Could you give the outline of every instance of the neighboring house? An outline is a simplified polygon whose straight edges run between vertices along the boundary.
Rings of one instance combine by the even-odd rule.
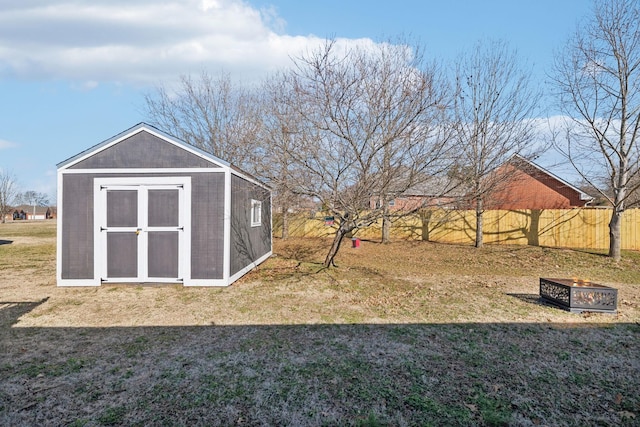
[[[533,162],[516,155],[496,170],[495,174],[504,174],[506,178],[503,182],[499,180],[495,190],[488,196],[486,202],[486,208],[491,209],[513,210],[522,209],[566,209],[586,206],[595,199],[586,193]]]
[[[293,196],[289,196],[285,203],[275,195],[274,198],[274,212],[277,208],[277,213],[282,214],[285,207],[288,213],[291,214],[307,213],[312,215],[321,209],[320,203],[307,196],[297,195]]]
[[[227,286],[272,255],[271,224],[271,191],[260,182],[226,162],[198,149],[147,124],[141,123],[63,162],[58,165],[58,201],[57,286],[99,286],[104,283],[181,283],[186,286]]]
[[[56,211],[54,207],[41,206],[23,205],[13,207],[10,211],[5,217],[6,220],[42,220],[55,218],[55,213]]]
[[[451,179],[444,177],[430,177],[422,182],[411,187],[400,195],[396,195],[387,202],[392,211],[414,211],[418,209],[429,207],[454,208],[457,207],[457,203],[462,195],[460,188]],[[372,197],[370,200],[370,209],[380,208],[383,202],[379,197]]]
[[[485,209],[507,210],[530,209],[565,209],[588,206],[595,199],[581,190],[534,163],[516,155],[504,164],[496,169],[491,179],[495,182],[493,191],[485,196]],[[423,183],[413,187],[388,201],[390,209],[410,211],[425,207],[434,207],[468,209],[473,209],[473,205],[467,199],[463,185],[455,183],[448,178],[431,178]],[[370,203],[370,208],[380,208],[381,202],[378,198],[372,197]]]

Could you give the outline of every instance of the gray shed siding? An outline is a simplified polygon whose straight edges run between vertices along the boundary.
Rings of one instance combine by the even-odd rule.
[[[94,274],[94,247],[93,224],[94,220],[93,191],[93,175],[87,174],[73,174],[64,177],[63,188],[62,210],[63,214],[61,225],[62,241],[62,254],[61,277],[65,279],[92,279]]]
[[[232,211],[231,226],[231,258],[230,271],[232,275],[246,267],[271,251],[271,225],[270,221],[271,215],[270,209],[271,207],[270,192],[262,187],[233,174],[231,180],[231,207]],[[262,201],[262,225],[257,227],[251,227],[251,199]]]
[[[62,279],[93,279],[94,263],[94,241],[93,178],[122,177],[120,176],[135,177],[189,176],[192,180],[191,209],[191,274],[193,279],[222,279],[224,262],[224,173],[199,173],[115,174],[69,174],[64,177],[62,208]]]
[[[223,279],[224,253],[224,173],[201,173],[192,175],[192,196],[191,215],[192,219],[191,254],[191,273],[193,279]]]
[[[218,166],[196,155],[179,148],[147,132],[142,131],[128,138],[73,165],[70,169],[122,168],[214,168]]]

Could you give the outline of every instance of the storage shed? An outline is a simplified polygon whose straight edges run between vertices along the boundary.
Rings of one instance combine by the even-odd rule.
[[[181,283],[186,286],[227,286],[272,255],[271,220],[271,192],[265,185],[226,162],[196,148],[145,123],[141,123],[57,165],[58,223],[57,250],[57,286],[99,286],[103,283]]]

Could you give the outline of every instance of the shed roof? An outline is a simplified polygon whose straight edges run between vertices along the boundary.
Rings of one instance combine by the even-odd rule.
[[[178,147],[194,154],[210,162],[223,167],[232,167],[229,163],[213,155],[164,132],[149,124],[142,122],[134,126],[69,158],[57,164],[57,169],[66,169],[83,160],[112,146],[140,132],[145,131],[158,137]]]

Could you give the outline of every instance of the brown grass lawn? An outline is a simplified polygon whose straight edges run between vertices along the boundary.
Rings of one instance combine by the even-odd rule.
[[[185,288],[176,285],[104,286],[97,288],[57,288],[55,284],[55,222],[0,224],[0,425],[294,425],[307,426],[518,425],[640,425],[640,253],[627,252],[617,265],[599,253],[539,247],[490,246],[478,251],[472,247],[418,242],[397,242],[387,245],[366,241],[356,250],[347,241],[337,257],[338,268],[320,268],[329,240],[275,240],[273,257],[229,288]],[[618,314],[571,314],[538,301],[538,277],[578,277],[618,288]]]

